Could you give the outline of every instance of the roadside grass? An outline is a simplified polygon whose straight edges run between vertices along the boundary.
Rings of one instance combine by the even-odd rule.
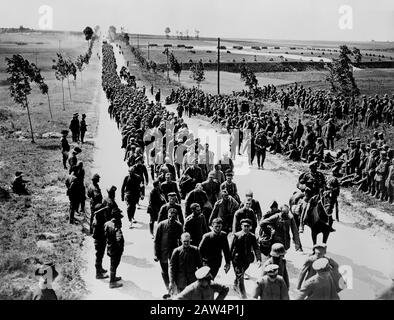
[[[88,126],[87,139],[89,143],[80,146],[83,151],[77,158],[83,162],[86,173],[85,183],[89,183],[91,174],[89,169],[93,161],[94,144],[91,139],[96,135],[98,121],[95,100],[96,90],[100,90],[99,60],[95,57],[99,46],[95,43],[90,63],[84,73],[83,87],[79,81],[75,87],[71,82],[73,103],[69,101],[68,88],[65,87],[66,110],[63,112],[60,82],[54,80],[53,72],[43,72],[49,86],[54,121],[51,121],[48,109],[47,99],[35,87],[29,97],[33,129],[35,133],[36,143],[30,143],[30,131],[26,111],[11,100],[7,86],[0,86],[0,153],[1,157],[0,168],[0,181],[10,186],[16,170],[24,172],[31,195],[19,196],[11,193],[11,199],[0,202],[0,299],[31,299],[32,293],[37,287],[37,280],[33,274],[38,264],[49,260],[56,264],[60,276],[53,286],[59,299],[77,299],[83,296],[85,285],[81,275],[85,258],[81,255],[88,217],[76,216],[81,220],[79,225],[69,225],[68,220],[68,201],[66,194],[65,181],[68,171],[63,168],[60,150],[60,138],[42,138],[43,134],[50,132],[58,133],[63,129],[68,129],[73,112],[86,113]],[[82,35],[79,41],[73,44],[70,50],[82,54],[86,52],[87,45]],[[62,41],[62,47],[66,50],[66,41]],[[8,77],[4,73],[0,73],[0,78]],[[45,34],[40,37],[45,42]],[[71,148],[76,145],[72,144],[69,137]]]

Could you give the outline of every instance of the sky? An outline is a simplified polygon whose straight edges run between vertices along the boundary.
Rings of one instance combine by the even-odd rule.
[[[119,31],[121,26],[131,33],[164,35],[164,30],[168,25],[173,36],[177,30],[185,34],[185,30],[189,30],[189,35],[194,35],[196,29],[200,31],[200,36],[231,38],[298,40],[366,41],[394,41],[394,0],[389,0],[22,0],[0,0],[0,27],[16,27],[23,26],[38,29],[40,17],[39,8],[45,4],[53,8],[53,30],[81,31],[86,26],[100,25],[103,30],[107,30],[109,25],[114,25]],[[340,12],[342,6],[347,6],[346,11]]]

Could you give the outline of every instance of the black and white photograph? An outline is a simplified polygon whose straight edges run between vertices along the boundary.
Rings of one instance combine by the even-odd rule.
[[[225,315],[230,319],[248,317],[248,300],[394,300],[394,1],[388,0],[65,0],[0,0],[0,300],[114,300],[145,301],[142,319],[185,318],[193,315]],[[223,300],[219,306],[208,305],[212,300]],[[187,309],[188,301],[194,301],[194,309]],[[292,312],[302,312],[296,305]]]

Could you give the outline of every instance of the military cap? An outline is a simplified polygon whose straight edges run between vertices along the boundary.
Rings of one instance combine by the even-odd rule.
[[[315,161],[310,162],[309,164],[309,168],[313,167],[318,165],[318,161],[315,160]]]
[[[93,175],[92,180],[96,180],[100,178],[100,175],[96,173],[96,174]]]
[[[107,190],[108,193],[113,192],[117,190],[117,187],[115,186],[110,186],[112,187],[108,187]]]
[[[69,132],[69,131],[64,129],[64,130],[61,131],[62,136],[63,135],[67,135]]]
[[[264,272],[265,272],[269,274],[273,274],[277,272],[278,272],[279,266],[276,264],[269,264],[264,268]]]
[[[18,170],[15,174],[15,176],[17,176],[18,177],[23,175],[23,173],[19,171]]]
[[[274,257],[278,257],[286,254],[286,251],[284,245],[280,243],[274,243],[271,248],[271,250],[270,255]]]
[[[252,221],[250,219],[246,218],[247,219],[243,219],[240,221],[241,225],[246,224],[251,225],[252,223]]]
[[[210,267],[206,266],[204,266],[195,271],[195,275],[197,280],[201,280],[205,278],[211,277],[210,272]]]
[[[277,207],[278,207],[278,205],[277,201],[273,200],[270,206],[270,208]]]
[[[317,243],[313,246],[313,250],[316,249],[327,249],[327,245],[324,243]]]
[[[227,169],[229,170],[226,170],[225,174],[227,175],[225,176],[233,176],[234,175],[231,169]]]
[[[319,258],[312,264],[312,268],[317,271],[323,271],[327,269],[329,265],[329,260],[326,258]]]
[[[86,116],[86,114],[82,114],[82,117],[85,118]]]
[[[75,117],[79,116],[79,113],[74,113],[73,116]]]
[[[208,175],[209,178],[215,178],[215,173],[214,172],[210,172]]]
[[[168,192],[168,197],[175,197],[178,195],[174,192],[170,192],[169,194]]]

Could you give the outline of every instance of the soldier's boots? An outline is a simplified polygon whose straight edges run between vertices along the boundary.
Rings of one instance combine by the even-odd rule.
[[[114,282],[110,282],[109,284],[109,288],[113,289],[114,288],[118,288],[123,286],[123,285],[122,283]]]
[[[105,274],[101,273],[96,273],[96,279],[104,279],[109,278],[109,276]]]
[[[116,282],[121,280],[123,279],[119,276],[117,277],[115,277],[114,281]]]

